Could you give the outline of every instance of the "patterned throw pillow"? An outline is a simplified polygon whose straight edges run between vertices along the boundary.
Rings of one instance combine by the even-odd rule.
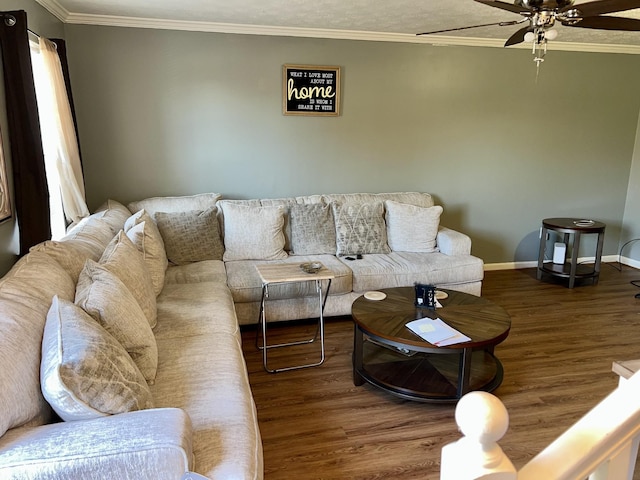
[[[42,346],[41,385],[43,395],[59,416],[66,421],[83,420],[130,411],[153,408],[152,395],[143,376],[129,355],[119,343],[85,312],[79,306],[55,296],[48,314],[45,326]]]
[[[217,208],[213,207],[203,211],[194,210],[181,212],[156,212],[155,217],[158,227],[164,241],[167,256],[170,262],[176,265],[181,265],[204,260],[221,260],[223,255],[224,247],[222,243],[217,215]]]
[[[168,263],[165,247],[162,237],[154,220],[147,214],[145,210],[140,210],[128,218],[124,225],[124,229],[128,237],[143,255],[146,264],[149,270],[151,277],[155,294],[159,295],[164,285],[164,278]]]
[[[384,207],[382,202],[378,202],[354,204],[341,204],[333,201],[332,205],[336,228],[337,256],[362,254],[391,253],[387,241],[386,228],[384,218]]]
[[[332,210],[330,205],[326,204],[297,204],[290,207],[289,213],[291,232],[291,245],[292,255],[336,254],[336,237],[335,224]]]
[[[99,262],[119,278],[129,290],[140,306],[152,328],[156,325],[157,317],[157,309],[156,298],[149,270],[146,265],[142,254],[121,229],[106,248]]]
[[[226,202],[221,202],[224,220],[224,239],[225,251],[223,257],[224,261],[245,260],[271,260],[287,258],[287,254],[284,250],[285,240],[283,231],[285,207],[281,206],[250,206]]]
[[[387,233],[389,246],[393,251],[429,253],[438,251],[436,241],[440,219],[443,209],[440,205],[427,208],[385,200]]]
[[[83,309],[122,345],[136,364],[147,381],[153,381],[156,376],[158,361],[158,354],[156,340],[152,330],[143,312],[134,297],[120,280],[103,266],[89,259],[80,275],[76,289],[75,303]]]

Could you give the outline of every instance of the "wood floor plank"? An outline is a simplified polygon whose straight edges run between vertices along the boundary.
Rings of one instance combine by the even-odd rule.
[[[243,348],[257,409],[264,450],[265,480],[316,479],[439,479],[441,446],[459,438],[454,419],[455,406],[413,402],[396,398],[368,384],[355,388],[352,379],[353,326],[349,317],[326,319],[326,361],[322,366],[274,374],[263,371],[261,353],[255,349],[255,328],[242,328]],[[494,393],[504,402],[510,414],[510,428],[500,444],[516,466],[522,466],[616,387],[618,379],[611,371],[612,361],[640,358],[640,300],[633,298],[640,290],[629,282],[640,279],[640,271],[616,264],[603,264],[599,283],[569,289],[561,283],[535,280],[535,269],[486,272],[482,295],[503,307],[513,319],[509,337],[495,349],[504,367],[504,382]],[[316,326],[305,322],[269,325],[269,342],[284,342],[312,336]],[[317,344],[270,352],[270,362],[284,364],[317,360]],[[640,480],[640,469],[636,469],[635,479]]]

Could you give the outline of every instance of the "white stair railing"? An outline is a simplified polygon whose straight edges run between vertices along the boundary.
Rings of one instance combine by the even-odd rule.
[[[518,471],[514,467],[497,443],[508,429],[508,413],[501,401],[496,397],[486,392],[472,392],[466,395],[457,404],[455,418],[463,438],[442,448],[441,480],[585,480],[631,480],[633,476],[640,437],[640,371],[620,383],[618,387],[590,411]]]

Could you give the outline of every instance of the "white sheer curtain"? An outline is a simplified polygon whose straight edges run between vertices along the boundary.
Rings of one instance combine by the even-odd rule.
[[[39,38],[39,55],[34,55],[33,67],[34,71],[39,113],[42,132],[46,171],[53,208],[61,203],[67,222],[73,223],[90,214],[86,203],[83,177],[76,134],[71,110],[67,95],[61,64],[54,43],[44,38]],[[52,234],[55,229],[52,224]],[[56,201],[57,196],[60,201]]]

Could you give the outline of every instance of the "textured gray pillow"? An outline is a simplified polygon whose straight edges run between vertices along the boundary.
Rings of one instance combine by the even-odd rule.
[[[441,215],[444,209],[440,206],[435,206],[426,208],[392,201],[385,201],[386,212],[385,216],[386,220],[388,241],[390,248],[394,251],[429,253],[437,251],[436,239]]]
[[[391,251],[387,243],[386,225],[384,219],[384,207],[382,201],[378,202],[350,204],[341,204],[337,202],[332,203],[336,227],[337,256],[347,255],[387,253]]]
[[[221,238],[219,224],[217,218],[217,208],[213,207],[202,211],[194,210],[182,212],[156,212],[155,217],[156,223],[164,241],[167,257],[172,264],[181,265],[206,260],[222,260],[224,249]]]
[[[129,355],[119,343],[94,320],[78,306],[55,296],[46,319],[42,344],[41,385],[43,395],[59,416],[65,421],[82,420],[153,407],[152,395],[143,376]]]
[[[330,205],[326,204],[297,204],[290,207],[289,213],[291,232],[291,247],[293,255],[335,254],[336,250],[336,237],[335,224],[332,210]]]
[[[156,340],[152,330],[142,310],[133,296],[118,277],[96,262],[89,259],[80,275],[76,289],[75,303],[92,317],[124,347],[138,367],[146,380],[150,382],[154,380],[156,376],[158,361],[158,354]]]

